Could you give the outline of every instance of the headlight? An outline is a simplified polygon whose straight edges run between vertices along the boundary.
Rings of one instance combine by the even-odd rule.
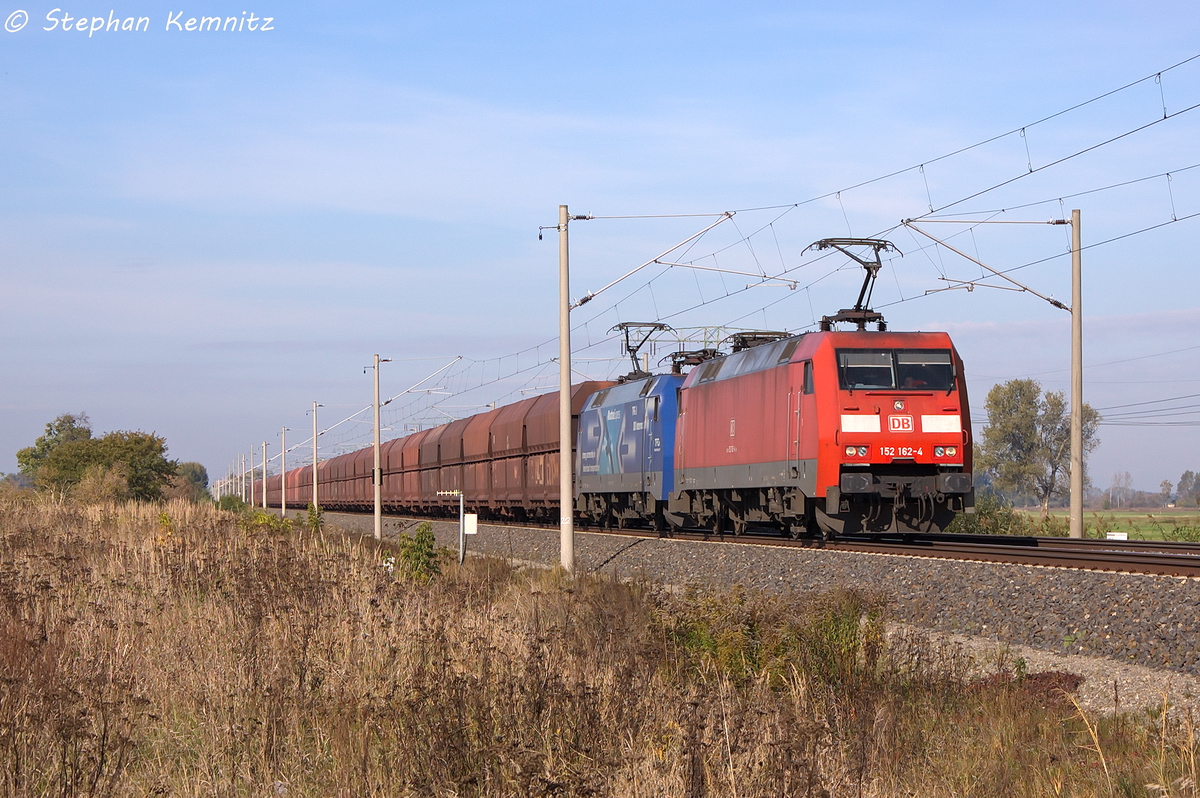
[[[847,457],[851,457],[855,456],[857,452],[857,448],[854,446],[845,446],[845,453]]]
[[[941,457],[945,456],[946,452],[945,448],[937,445],[934,449],[934,457]]]
[[[947,457],[955,457],[957,454],[957,447],[953,446],[945,447],[945,453]]]
[[[870,447],[864,446],[859,446],[857,452],[859,456],[865,457],[868,453]]]

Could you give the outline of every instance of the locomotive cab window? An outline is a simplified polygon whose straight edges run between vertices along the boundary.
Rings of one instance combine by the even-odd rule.
[[[893,389],[896,385],[892,350],[838,350],[837,354],[839,377],[842,389],[848,390],[871,389]]]
[[[902,389],[914,389],[940,391],[951,391],[954,386],[954,371],[950,352],[946,350],[897,350],[896,354],[898,387]]]
[[[949,350],[838,350],[837,355],[840,387],[844,390],[895,390],[952,391],[955,385],[953,361]]]
[[[803,383],[802,390],[804,395],[810,395],[814,393],[814,385],[812,360],[804,361],[803,368]]]

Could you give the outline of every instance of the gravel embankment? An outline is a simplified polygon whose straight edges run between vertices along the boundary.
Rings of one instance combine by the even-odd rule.
[[[962,644],[1016,647],[1011,654],[1044,663],[1079,655],[1106,659],[1089,667],[1092,692],[1104,681],[1108,704],[1138,705],[1137,698],[1161,702],[1161,695],[1140,695],[1150,688],[1130,689],[1124,698],[1108,683],[1135,665],[1176,672],[1171,692],[1184,699],[1200,693],[1200,682],[1192,678],[1200,674],[1200,580],[1194,579],[926,559],[913,557],[662,539],[647,539],[578,532],[574,541],[578,568],[584,571],[643,576],[658,583],[734,585],[766,590],[823,591],[838,588],[861,588],[888,596],[893,620],[933,632]],[[468,539],[468,550],[536,563],[558,563],[558,531],[480,525],[478,535]],[[330,513],[326,520],[347,530],[371,534],[372,517]],[[438,544],[457,550],[457,522],[434,522]],[[416,524],[408,520],[385,519],[385,536],[391,537]],[[1064,659],[1058,668],[1070,669]]]

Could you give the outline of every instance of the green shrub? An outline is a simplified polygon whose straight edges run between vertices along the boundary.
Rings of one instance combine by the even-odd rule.
[[[321,531],[324,523],[324,513],[319,507],[310,502],[307,507],[307,515],[305,523],[305,528],[314,533]]]
[[[427,583],[440,573],[440,558],[436,545],[432,523],[422,521],[417,527],[413,535],[401,535],[398,540],[399,552],[398,565],[403,575],[418,582]]]
[[[1070,530],[1070,521],[1068,516],[1050,515],[1035,519],[1026,516],[1025,520],[1031,530],[1030,534],[1042,537],[1068,537]]]
[[[1200,542],[1200,525],[1178,525],[1169,530],[1162,528],[1162,536],[1164,540],[1184,542]]]
[[[837,684],[874,677],[884,642],[884,622],[881,602],[873,601],[854,591],[838,591],[818,597],[811,606],[811,612],[802,627],[802,643],[796,652],[805,673],[821,682]]]
[[[670,640],[693,657],[692,665],[714,665],[721,673],[738,680],[765,677],[777,685],[797,672],[822,684],[835,684],[868,679],[876,672],[883,641],[883,601],[854,591],[838,591],[819,596],[770,597],[735,586],[726,592],[689,590],[682,598],[666,601],[659,617]]]
[[[285,533],[293,530],[293,522],[261,509],[252,509],[244,514],[238,519],[239,527],[244,531],[250,533]]]
[[[985,492],[977,494],[975,512],[971,514],[960,513],[947,528],[947,532],[967,534],[1006,535],[1026,535],[1039,534],[1039,528],[1024,514],[1017,512],[1010,504],[994,494]]]
[[[217,503],[218,509],[235,512],[242,512],[246,510],[248,506],[246,502],[240,497],[236,495],[223,495]]]

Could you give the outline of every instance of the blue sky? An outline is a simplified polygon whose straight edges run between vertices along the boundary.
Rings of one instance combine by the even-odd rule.
[[[799,285],[747,288],[744,276],[650,268],[576,313],[576,366],[595,378],[623,372],[618,346],[605,333],[617,321],[663,318],[676,327],[720,325],[797,330],[854,301],[860,275],[801,251],[816,238],[884,233],[906,254],[890,262],[875,293],[894,329],[948,329],[965,355],[976,408],[994,381],[1032,375],[1050,389],[1067,388],[1069,329],[1066,314],[1027,294],[984,290],[923,293],[980,271],[945,251],[937,252],[897,223],[1018,177],[1013,183],[947,209],[976,218],[1046,220],[1081,207],[1085,245],[1183,219],[1085,252],[1086,400],[1098,408],[1200,393],[1197,359],[1200,344],[1195,245],[1200,197],[1200,122],[1200,78],[1200,60],[1167,70],[1200,52],[1200,9],[1189,3],[1044,4],[828,3],[389,4],[286,3],[271,7],[27,3],[0,4],[0,15],[25,27],[0,33],[4,191],[0,193],[1,471],[16,470],[13,454],[61,412],[86,410],[98,430],[140,428],[166,435],[172,455],[222,473],[235,455],[266,439],[276,455],[281,425],[303,439],[312,400],[323,402],[322,428],[368,404],[372,352],[396,359],[382,371],[385,395],[404,390],[458,355],[465,359],[389,408],[390,433],[553,385],[557,248],[537,227],[555,223],[558,204],[596,215],[662,215],[740,210],[678,258],[737,271],[786,273]],[[597,288],[709,224],[703,217],[578,222],[572,226],[573,296]],[[1124,470],[1145,490],[1200,464],[1197,427],[1105,427],[1090,469],[1099,487]],[[1070,298],[1065,227],[956,227],[956,243],[999,269],[1051,258],[1014,274],[1041,292]],[[272,16],[271,31],[193,32],[166,29],[168,18]],[[47,17],[108,18],[149,17],[146,31],[46,31]],[[321,437],[330,450],[368,442],[370,427],[356,419]],[[1037,121],[1162,70],[1163,75],[1038,125]],[[1161,119],[1164,107],[1172,117],[1054,166],[1046,165]],[[939,157],[1023,127],[1019,132],[949,158]],[[1126,181],[1142,182],[1058,201]]]

